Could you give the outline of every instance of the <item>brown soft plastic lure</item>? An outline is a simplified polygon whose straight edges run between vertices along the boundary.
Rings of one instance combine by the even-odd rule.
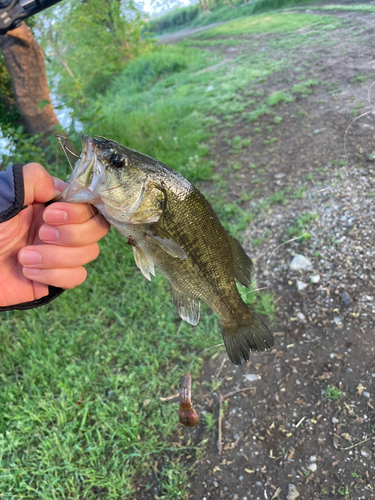
[[[179,415],[179,422],[186,426],[193,427],[199,423],[199,417],[193,407],[191,400],[191,376],[188,371],[183,378],[181,387],[180,392]]]

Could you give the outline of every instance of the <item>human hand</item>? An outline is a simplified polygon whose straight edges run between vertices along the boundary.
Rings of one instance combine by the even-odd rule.
[[[25,197],[24,204],[28,206],[11,219],[0,224],[0,307],[5,307],[39,299],[49,294],[48,285],[70,289],[82,283],[86,278],[87,272],[82,266],[95,259],[99,253],[97,241],[108,233],[110,226],[102,215],[95,214],[96,209],[86,204],[72,204],[57,202],[46,207],[45,204],[63,191],[67,184],[61,180],[52,178],[41,165],[33,162],[23,167]]]

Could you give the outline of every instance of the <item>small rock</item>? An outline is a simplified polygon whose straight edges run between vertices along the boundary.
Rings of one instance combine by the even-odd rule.
[[[288,487],[288,494],[286,498],[286,500],[296,500],[298,497],[299,499],[300,494],[296,487],[292,484],[289,484]]]
[[[217,488],[219,487],[219,483],[215,480],[213,481],[213,485],[216,489]]]
[[[342,299],[346,306],[350,304],[352,300],[348,293],[344,290],[343,290],[339,292]]]
[[[319,282],[320,280],[320,275],[313,275],[310,277],[310,281],[315,284]]]
[[[341,318],[339,317],[335,317],[333,320],[333,322],[337,324],[341,323]]]
[[[297,316],[297,320],[301,323],[302,323],[306,324],[307,322],[306,318],[304,314],[300,312],[298,312],[296,316]]]
[[[301,291],[308,287],[308,284],[299,280],[296,280],[297,288],[298,291]]]
[[[289,266],[291,270],[296,270],[294,271],[309,269],[307,268],[312,268],[312,264],[310,260],[304,256],[300,254],[296,254],[293,258]]]
[[[335,417],[332,418],[332,423],[334,424],[338,424],[339,422],[339,420]]]
[[[312,462],[316,462],[317,460],[317,456],[313,455],[314,456],[310,456],[309,461]]]
[[[370,393],[366,391],[365,391],[362,393],[364,397],[369,398],[370,398]]]
[[[362,447],[361,450],[361,454],[364,458],[371,459],[372,457],[372,453],[368,448],[364,447]]]
[[[315,463],[313,463],[309,465],[308,468],[310,470],[313,472],[316,472],[317,468],[317,464]]]
[[[255,374],[248,374],[246,375],[245,376],[246,380],[250,382],[253,382],[259,380],[261,377],[259,375]]]

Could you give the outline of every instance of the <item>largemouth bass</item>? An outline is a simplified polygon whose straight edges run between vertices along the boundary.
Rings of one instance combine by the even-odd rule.
[[[250,287],[252,262],[236,239],[225,230],[207,200],[191,183],[175,171],[157,160],[102,137],[91,137],[82,135],[82,153],[69,179],[69,185],[63,193],[63,200],[67,202],[94,204],[112,226],[128,239],[128,243],[132,246],[135,262],[145,277],[150,280],[156,266],[170,283],[173,301],[181,318],[194,326],[199,320],[201,300],[210,306],[219,318],[224,342],[230,360],[238,366],[243,361],[248,361],[251,351],[261,351],[269,349],[273,344],[272,334],[260,318],[243,301],[236,287],[235,278],[244,286]]]

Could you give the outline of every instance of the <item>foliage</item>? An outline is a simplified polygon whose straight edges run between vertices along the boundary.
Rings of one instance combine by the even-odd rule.
[[[0,127],[14,124],[19,123],[21,118],[19,114],[16,106],[12,83],[9,73],[5,65],[4,56],[0,53]]]
[[[37,135],[33,135],[25,133],[22,126],[8,125],[2,125],[1,130],[2,137],[6,140],[6,146],[3,146],[0,156],[0,170],[6,169],[9,163],[20,163],[37,162],[45,166],[51,174],[64,179],[67,179],[67,165],[66,158],[56,138],[52,135],[48,138],[42,138],[43,134]]]
[[[53,10],[47,15],[39,16],[36,28],[42,36],[42,43],[47,53],[49,64],[48,69],[55,77],[56,92],[61,96],[66,105],[73,107],[81,113],[87,108],[89,98],[105,91],[111,83],[114,75],[119,74],[128,63],[148,46],[150,42],[141,38],[141,32],[144,25],[140,13],[134,5],[133,0],[125,0],[121,2],[114,0],[90,0],[90,2],[76,2]]]
[[[196,4],[176,9],[161,16],[153,19],[149,21],[147,28],[151,31],[155,33],[164,33],[179,29],[188,25],[199,16],[200,10],[199,6],[200,5]]]

